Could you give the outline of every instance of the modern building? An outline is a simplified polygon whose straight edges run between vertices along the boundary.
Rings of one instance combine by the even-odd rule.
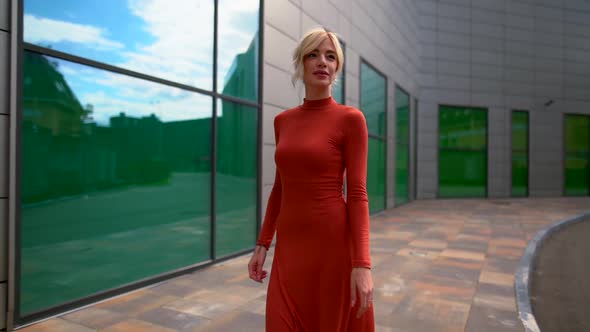
[[[175,276],[252,250],[274,179],[273,116],[302,102],[303,88],[291,86],[291,53],[303,33],[314,26],[324,26],[338,33],[345,48],[345,69],[333,91],[336,100],[362,109],[369,129],[368,192],[373,214],[417,199],[536,197],[590,195],[590,1],[586,0],[168,0],[90,1],[0,0],[0,263],[0,329],[7,330]]]

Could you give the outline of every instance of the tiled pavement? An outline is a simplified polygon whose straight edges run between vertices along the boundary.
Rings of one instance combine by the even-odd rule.
[[[378,331],[474,331],[481,332],[524,331],[517,316],[514,292],[514,273],[527,243],[541,227],[590,210],[590,198],[577,198],[493,200],[444,200],[418,201],[383,213],[372,218],[371,242],[375,291],[375,314]],[[263,331],[266,284],[260,285],[249,281],[246,270],[249,254],[181,277],[24,328],[23,332],[59,331],[64,332],[106,331],[110,332],[191,331]],[[272,258],[272,249],[266,264],[269,271]]]

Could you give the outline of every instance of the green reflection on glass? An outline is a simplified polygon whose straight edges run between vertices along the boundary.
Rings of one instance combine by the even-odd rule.
[[[332,96],[336,102],[340,104],[344,104],[345,103],[344,98],[344,75],[341,71],[338,75],[336,82],[333,87],[332,90]]]
[[[220,102],[218,108],[217,162],[216,185],[216,258],[252,247],[256,237],[257,169],[257,132],[258,114],[257,109],[226,101]]]
[[[513,111],[512,114],[512,196],[517,197],[523,197],[528,195],[528,117],[528,113],[525,111]]]
[[[259,0],[219,0],[218,5],[218,76],[218,91],[224,94],[249,100],[256,101],[258,96],[258,91],[259,27]]]
[[[22,106],[22,152],[20,249],[20,310],[23,315],[206,260],[210,257],[211,98],[190,92],[103,71],[34,53],[25,52]]]
[[[386,78],[380,74],[367,64],[362,61],[361,68],[361,109],[365,115],[369,133],[375,135],[383,137],[385,136],[386,97]]]
[[[369,200],[369,208],[371,213],[377,212],[385,209],[385,150],[385,142],[379,139],[373,138],[369,138],[368,142],[367,189]]]
[[[583,196],[590,195],[590,116],[584,115],[565,115],[565,150],[565,194],[568,196]]]
[[[409,192],[408,188],[409,178],[409,105],[409,95],[399,88],[396,87],[396,175],[395,198],[396,206],[405,203],[409,200]]]
[[[94,0],[77,1],[69,0],[25,0],[23,17],[24,41],[142,73],[208,90],[212,90],[213,63],[214,0],[188,1],[171,4],[165,0],[140,1]]]
[[[345,85],[345,68],[344,64],[342,69],[338,75],[335,83],[332,88],[332,96],[337,103],[341,104],[345,104],[344,95],[345,95],[344,91]],[[345,49],[345,45],[341,40],[340,42],[344,57],[345,60],[346,58]]]
[[[440,106],[439,119],[439,197],[485,197],[487,190],[487,110],[479,108],[468,108],[444,106]]]

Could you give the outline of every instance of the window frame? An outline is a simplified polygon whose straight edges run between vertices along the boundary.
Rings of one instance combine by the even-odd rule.
[[[389,171],[387,167],[387,161],[389,157],[388,150],[387,134],[388,130],[388,123],[387,119],[389,110],[388,106],[389,98],[388,94],[389,82],[388,76],[374,66],[364,58],[361,55],[359,63],[359,108],[364,115],[366,113],[362,109],[362,68],[364,64],[384,78],[385,84],[384,83],[385,94],[385,103],[384,136],[380,136],[375,134],[371,134],[368,129],[368,137],[369,141],[371,138],[376,139],[381,141],[385,143],[384,151],[385,149],[384,162],[384,196],[383,209],[371,212],[372,214],[377,213],[383,211],[387,209],[388,194],[388,190],[387,181]]]

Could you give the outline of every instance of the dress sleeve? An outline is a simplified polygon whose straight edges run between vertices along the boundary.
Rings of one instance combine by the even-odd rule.
[[[347,208],[350,227],[351,231],[352,253],[352,266],[370,268],[371,264],[369,249],[369,234],[370,230],[369,221],[368,195],[366,189],[367,164],[368,148],[368,132],[365,118],[362,112],[355,109],[348,117],[345,126],[344,151],[347,185]]]
[[[280,175],[277,167],[275,175],[275,181],[268,200],[265,216],[262,228],[256,245],[264,246],[268,250],[274,236],[276,228],[276,221],[279,214],[282,196],[282,188]],[[278,122],[278,117],[275,117],[274,121],[275,141],[278,148],[279,135]]]

